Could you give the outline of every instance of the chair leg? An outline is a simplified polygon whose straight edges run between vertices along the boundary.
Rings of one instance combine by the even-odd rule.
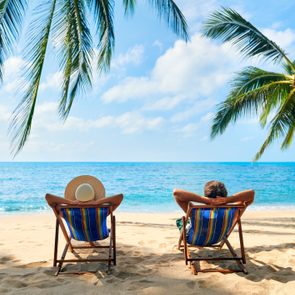
[[[112,228],[111,230],[110,241],[109,245],[109,249],[108,262],[108,267],[107,274],[110,274],[111,263],[112,259],[112,252],[113,242],[112,237],[113,233],[112,232]]]
[[[183,228],[180,233],[180,235],[178,243],[178,250],[180,250],[182,241],[183,239]]]
[[[113,229],[112,233],[113,245],[113,262],[115,266],[116,264],[116,223],[115,216],[113,216]]]
[[[64,260],[70,244],[68,241],[67,244],[66,244],[61,257],[60,261],[58,265],[58,269],[56,273],[55,272],[55,276],[57,276],[61,270],[62,269],[63,261]]]
[[[191,264],[191,270],[193,275],[198,275],[197,264],[196,266],[197,261],[193,262]]]
[[[188,265],[188,250],[186,238],[186,232],[185,225],[186,227],[185,221],[185,217],[182,218],[183,224],[183,228],[182,233],[183,233],[182,237],[184,245],[184,254],[185,264]]]
[[[227,239],[225,239],[225,243],[227,246],[233,257],[237,258],[238,257],[237,253],[236,253],[231,245]],[[241,260],[243,259],[238,259],[240,260],[236,260],[236,262],[241,269],[245,274],[248,274],[248,272],[246,268],[242,262]]]
[[[59,226],[58,219],[56,219],[55,234],[55,238],[54,251],[53,266],[54,267],[56,267],[57,263],[57,259],[58,249],[58,244],[59,230]]]
[[[221,250],[225,243],[225,239],[224,239],[220,242],[219,247],[220,251]]]
[[[239,218],[238,225],[239,237],[240,241],[241,253],[243,263],[246,264],[245,250],[244,245],[243,237],[242,228],[241,220]]]

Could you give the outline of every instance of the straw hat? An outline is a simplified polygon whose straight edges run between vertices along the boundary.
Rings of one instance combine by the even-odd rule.
[[[105,197],[105,189],[101,181],[94,177],[89,175],[83,175],[75,178],[70,181],[66,187],[64,195],[65,199],[72,200],[87,201],[101,199]]]

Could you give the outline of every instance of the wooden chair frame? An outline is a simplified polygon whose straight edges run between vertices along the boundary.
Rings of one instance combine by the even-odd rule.
[[[187,266],[189,262],[193,274],[197,274],[199,272],[219,272],[224,273],[243,272],[248,275],[248,272],[245,266],[246,262],[245,250],[244,245],[242,228],[241,217],[247,206],[245,205],[224,205],[220,206],[204,205],[192,205],[190,202],[187,212],[186,216],[182,216],[183,227],[180,236],[178,244],[178,249],[183,250],[185,262]],[[236,217],[233,221],[233,224],[227,235],[217,244],[212,245],[208,246],[201,246],[189,245],[186,238],[187,234],[186,227],[188,219],[191,215],[191,212],[193,208],[197,209],[206,208],[210,209],[217,208],[238,208],[238,213]],[[190,254],[189,248],[217,248],[221,249],[225,243],[232,257],[198,257],[192,258]],[[202,270],[197,268],[196,264],[193,262],[201,261],[212,261],[217,260],[221,261],[228,260],[232,260],[236,261],[237,265],[239,266],[239,270],[223,269],[206,269]],[[240,246],[240,251],[241,255],[238,255],[228,240],[229,235],[231,234],[236,225],[238,225],[238,230]]]
[[[64,263],[71,262],[108,262],[108,273],[110,270],[111,264],[116,265],[116,226],[115,217],[113,214],[113,210],[112,205],[107,204],[105,205],[95,205],[83,204],[55,204],[52,208],[56,217],[55,236],[54,250],[53,267],[58,267],[56,274],[55,272],[56,277],[60,272]],[[73,208],[108,208],[110,213],[111,222],[111,226],[109,236],[110,241],[108,246],[96,245],[92,242],[89,242],[89,245],[81,246],[77,246],[73,245],[71,241],[72,239],[67,230],[63,221],[61,210],[63,207],[68,209]],[[73,253],[75,252],[75,249],[94,249],[97,248],[108,248],[109,250],[108,258],[100,259],[92,258],[94,259],[65,259],[68,249]],[[66,241],[66,244],[61,256],[58,260],[58,257],[59,227],[63,234]]]

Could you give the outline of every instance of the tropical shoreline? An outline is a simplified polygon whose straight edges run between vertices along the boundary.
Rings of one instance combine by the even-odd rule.
[[[261,212],[278,213],[282,211],[287,214],[291,212],[295,212],[295,204],[283,205],[273,205],[275,204],[269,205],[265,204],[265,205],[261,204],[257,205],[253,204],[252,205],[248,207],[247,211],[252,212]],[[150,210],[143,208],[136,208],[136,210],[124,209],[120,209],[121,214],[145,214],[164,215],[168,215],[173,214],[178,215],[183,213],[179,210],[162,210],[160,209],[156,211],[154,210]],[[0,211],[1,215],[5,216],[22,215],[20,216],[29,215],[27,216],[34,215],[51,214],[52,211],[49,207],[48,209],[42,210],[15,211]]]
[[[2,236],[0,247],[1,258],[0,269],[0,294],[55,294],[59,292],[65,294],[81,293],[86,294],[107,294],[194,294],[198,292],[205,294],[234,294],[238,284],[240,294],[250,294],[254,288],[258,294],[290,294],[295,286],[294,249],[295,237],[295,211],[246,211],[242,219],[246,251],[247,263],[249,274],[234,273],[225,275],[217,273],[201,273],[196,276],[192,275],[190,270],[184,263],[182,253],[176,249],[179,233],[175,225],[175,219],[181,215],[181,211],[174,213],[123,213],[119,209],[116,213],[117,227],[117,266],[113,267],[110,275],[106,274],[106,266],[102,264],[94,264],[96,273],[92,274],[88,273],[81,275],[61,275],[55,278],[52,266],[55,220],[53,213],[13,214],[0,216],[0,229]],[[236,249],[238,245],[237,233],[233,232],[231,239],[233,245]],[[61,235],[60,240],[60,252],[65,241]],[[205,262],[201,267],[206,267]]]

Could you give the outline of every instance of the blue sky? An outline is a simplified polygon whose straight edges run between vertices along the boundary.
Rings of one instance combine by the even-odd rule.
[[[295,7],[290,1],[260,1],[176,0],[189,22],[191,40],[187,44],[179,39],[169,30],[164,22],[158,20],[153,10],[143,1],[138,1],[134,16],[124,17],[122,8],[118,3],[115,12],[116,49],[110,72],[102,76],[94,75],[93,89],[88,93],[79,97],[75,102],[68,120],[64,123],[57,117],[57,103],[60,94],[59,90],[60,76],[57,61],[51,46],[44,73],[36,113],[30,138],[26,146],[14,160],[19,161],[251,161],[267,133],[267,129],[262,130],[256,117],[248,117],[240,119],[237,124],[229,127],[223,135],[211,141],[209,137],[211,123],[217,104],[225,98],[228,91],[228,83],[236,72],[246,65],[257,65],[267,69],[281,70],[269,64],[261,64],[256,60],[244,60],[229,46],[200,37],[200,24],[215,9],[221,6],[234,8],[287,51],[291,58],[295,59],[295,30],[292,11]],[[12,161],[9,146],[10,142],[7,133],[10,115],[20,98],[19,93],[15,91],[18,82],[19,70],[25,62],[22,55],[23,41],[17,51],[5,64],[6,78],[0,90],[0,161]],[[295,145],[286,151],[282,152],[277,141],[265,153],[261,161],[295,161]]]

